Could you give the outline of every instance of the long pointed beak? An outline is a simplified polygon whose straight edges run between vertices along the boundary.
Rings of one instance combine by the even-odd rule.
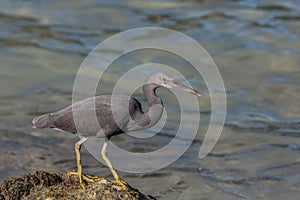
[[[166,84],[169,88],[172,88],[184,91],[197,96],[202,96],[199,92],[187,86],[186,86],[183,84],[175,80],[173,80]]]

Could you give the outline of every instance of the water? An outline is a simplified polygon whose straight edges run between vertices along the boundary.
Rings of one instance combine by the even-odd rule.
[[[31,120],[36,115],[57,110],[71,103],[72,88],[76,72],[84,58],[95,45],[112,35],[131,28],[146,26],[160,26],[180,31],[192,37],[204,46],[216,62],[223,77],[227,91],[228,111],[224,130],[218,143],[208,157],[199,161],[198,153],[210,116],[210,104],[208,94],[201,98],[200,105],[202,109],[199,133],[190,148],[181,158],[171,165],[161,170],[142,174],[120,173],[122,177],[132,185],[161,199],[298,199],[300,192],[300,162],[299,158],[300,144],[299,138],[300,130],[299,105],[300,48],[300,0],[280,1],[257,0],[219,1],[154,1],[150,2],[130,1],[90,1],[80,2],[66,1],[62,2],[46,1],[39,2],[23,1],[0,1],[0,61],[0,92],[0,182],[8,177],[19,175],[36,170],[55,170],[63,172],[75,169],[75,158],[73,147],[78,138],[70,134],[58,133],[51,130],[35,130],[31,128]],[[129,150],[141,152],[151,151],[163,146],[172,140],[178,119],[176,115],[177,103],[173,101],[171,92],[159,90],[169,113],[169,124],[163,132],[148,140],[134,140],[124,136],[114,138],[116,144]],[[153,61],[181,66],[183,71],[200,90],[206,92],[206,87],[203,82],[194,77],[187,64],[167,55],[139,53],[128,56],[121,61],[114,63],[112,72],[114,76],[108,77],[105,85],[99,89],[98,93],[104,93],[110,90],[114,81],[128,69],[123,67]],[[110,177],[108,169],[90,155],[87,151],[83,149],[82,154],[85,172]],[[142,99],[141,93],[137,90],[137,98]]]

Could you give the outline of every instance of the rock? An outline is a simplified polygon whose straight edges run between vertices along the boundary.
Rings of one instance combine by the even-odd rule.
[[[50,200],[79,199],[99,199],[108,200],[112,199],[137,200],[146,200],[155,199],[154,197],[140,193],[137,189],[130,187],[130,185],[128,189],[124,189],[119,185],[112,181],[107,180],[103,178],[103,179],[88,183],[85,190],[81,189],[77,176],[69,176],[66,174],[62,174],[55,172],[38,171],[31,174],[29,173],[17,178],[8,178],[1,184],[0,189],[0,200],[14,200],[23,199],[27,200],[44,199]]]

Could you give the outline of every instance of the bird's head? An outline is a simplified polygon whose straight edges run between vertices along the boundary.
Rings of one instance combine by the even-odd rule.
[[[156,85],[158,86],[156,87],[163,87],[176,89],[184,91],[192,94],[197,96],[201,96],[201,94],[197,91],[175,80],[169,75],[165,74],[161,72],[156,72],[149,76],[149,77],[146,82],[146,83],[150,83]]]

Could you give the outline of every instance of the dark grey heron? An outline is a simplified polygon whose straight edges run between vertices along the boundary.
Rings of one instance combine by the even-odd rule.
[[[107,157],[106,153],[110,138],[115,135],[127,132],[140,130],[148,128],[156,124],[161,117],[163,110],[163,102],[156,94],[157,87],[175,88],[192,94],[198,96],[202,96],[199,92],[176,81],[172,77],[161,72],[157,72],[150,75],[146,80],[143,86],[144,95],[148,103],[149,108],[148,112],[143,112],[140,102],[133,97],[124,95],[101,95],[85,99],[69,106],[57,112],[35,117],[32,122],[32,126],[35,128],[52,128],[71,133],[80,133],[81,139],[75,144],[75,148],[77,164],[77,172],[72,173],[78,175],[80,184],[83,189],[85,188],[82,180],[92,181],[92,178],[82,174],[82,168],[80,158],[80,149],[82,144],[90,137],[106,137],[101,153],[102,157],[106,163],[114,177],[116,182],[126,189],[125,182],[121,181],[117,173],[113,168],[111,163]]]

